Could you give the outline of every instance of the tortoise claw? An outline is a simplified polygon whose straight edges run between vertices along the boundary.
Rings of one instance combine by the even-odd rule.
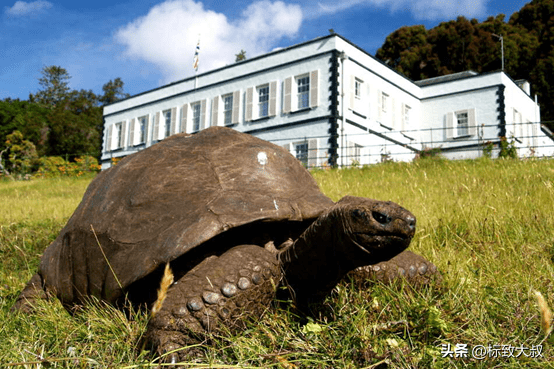
[[[432,281],[440,283],[442,278],[435,265],[421,256],[410,251],[404,251],[393,258],[387,261],[372,265],[368,265],[360,267],[349,273],[350,278],[359,283],[363,283],[369,281],[379,281],[385,283],[391,283],[399,279],[403,279],[409,284],[414,286],[429,285]]]

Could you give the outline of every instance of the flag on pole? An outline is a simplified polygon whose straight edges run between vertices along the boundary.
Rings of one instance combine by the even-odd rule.
[[[198,70],[199,58],[199,49],[200,51],[199,42],[201,41],[198,41],[195,52],[193,60],[193,67],[195,70],[196,71]]]

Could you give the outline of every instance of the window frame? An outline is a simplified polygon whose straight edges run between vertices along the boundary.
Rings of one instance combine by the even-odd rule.
[[[296,110],[301,110],[310,108],[310,76],[309,74],[304,74],[295,77],[296,87],[296,93],[297,97],[296,102],[297,103]],[[301,82],[306,81],[306,84]]]
[[[361,100],[362,88],[364,82],[360,79],[356,77],[355,76],[354,83],[354,95],[355,99],[360,100]]]
[[[256,87],[257,96],[258,104],[258,118],[264,118],[269,117],[269,111],[270,89],[270,84],[265,84]]]
[[[469,113],[466,109],[462,111],[458,111],[454,113],[454,117],[456,125],[456,136],[458,137],[462,137],[469,136]],[[463,122],[465,119],[465,123]]]
[[[196,132],[200,131],[201,127],[201,102],[199,101],[190,104],[191,110],[191,124],[192,132]]]
[[[228,126],[233,124],[233,106],[234,100],[233,93],[229,93],[229,94],[222,95],[223,107],[222,111],[223,115],[223,122],[225,126]]]
[[[172,113],[171,109],[167,109],[167,110],[162,111],[162,115],[164,118],[164,137],[162,138],[166,138],[170,136],[171,134],[171,123]]]
[[[388,104],[387,103],[390,96],[386,93],[385,92],[381,92],[381,111],[386,114],[388,110],[388,108],[387,110]]]
[[[142,144],[146,143],[148,126],[149,116],[147,115],[143,115],[145,116],[142,116],[137,119],[139,124],[140,136],[139,143],[137,144]]]
[[[114,124],[114,138],[111,140],[115,140],[116,146],[115,144],[115,149],[119,149],[123,148],[123,143],[124,145],[123,138],[124,140],[123,133],[123,122],[118,122]]]
[[[403,114],[404,120],[404,129],[410,125],[410,120],[411,112],[412,108],[409,105],[405,104],[404,105],[403,104],[404,108]]]
[[[306,140],[301,142],[297,142],[293,143],[295,158],[301,162],[304,166],[308,166],[309,152],[309,144]]]

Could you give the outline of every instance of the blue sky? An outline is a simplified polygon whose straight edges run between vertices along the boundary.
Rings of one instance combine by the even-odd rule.
[[[270,0],[234,1],[196,0],[170,0],[164,1],[142,0],[127,1],[101,0],[33,0],[25,1],[3,0],[0,6],[0,100],[8,97],[24,99],[39,90],[38,79],[44,66],[57,65],[67,69],[71,76],[70,85],[71,89],[90,89],[99,94],[103,84],[118,77],[124,81],[126,93],[136,94],[193,75],[192,61],[196,44],[200,36],[200,73],[234,62],[235,55],[243,48],[250,57],[326,35],[331,28],[373,55],[382,44],[387,35],[404,25],[423,24],[428,29],[461,15],[482,20],[501,13],[506,15],[506,19],[529,1],[476,0],[349,0],[338,2],[334,0],[280,1]]]

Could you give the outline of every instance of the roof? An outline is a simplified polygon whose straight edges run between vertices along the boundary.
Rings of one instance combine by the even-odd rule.
[[[465,78],[472,77],[479,75],[478,73],[470,70],[441,76],[416,81],[414,83],[420,87],[423,87],[456,80]]]

